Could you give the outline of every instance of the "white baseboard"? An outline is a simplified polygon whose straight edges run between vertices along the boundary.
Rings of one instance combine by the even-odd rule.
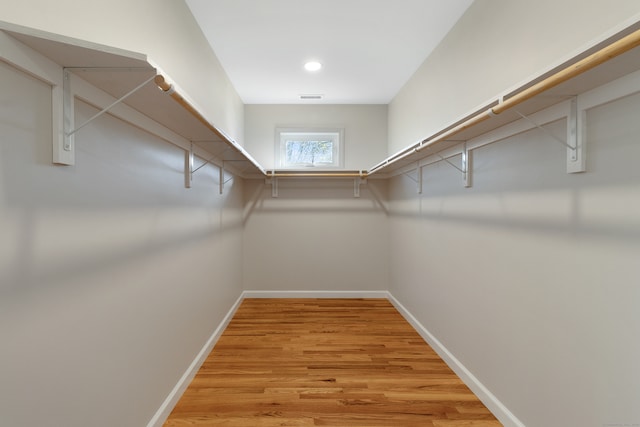
[[[477,396],[505,427],[526,427],[514,414],[509,411],[507,407],[503,404],[438,340],[397,300],[389,292],[388,299],[402,315],[416,330],[422,337],[438,354],[445,362]]]
[[[161,427],[164,423],[188,386],[191,382],[227,326],[244,298],[242,294],[236,301],[222,321],[212,334],[201,350],[190,365],[157,411],[147,425],[147,427]]]
[[[242,295],[245,298],[379,298],[388,299],[389,295],[388,291],[254,291],[248,290],[250,291],[244,291]]]

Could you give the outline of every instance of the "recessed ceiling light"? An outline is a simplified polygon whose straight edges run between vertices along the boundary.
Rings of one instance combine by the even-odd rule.
[[[308,71],[312,72],[320,70],[322,68],[322,64],[320,62],[314,61],[310,61],[306,63],[305,62],[304,68]]]

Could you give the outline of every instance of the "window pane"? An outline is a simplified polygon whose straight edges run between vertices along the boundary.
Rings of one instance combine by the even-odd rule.
[[[333,141],[329,140],[306,140],[302,141],[298,140],[291,140],[287,139],[285,145],[286,164],[302,164],[306,165],[327,164],[333,164]]]
[[[343,137],[341,129],[290,129],[276,128],[276,163],[279,167],[292,169],[313,167],[328,168],[336,168],[341,167],[342,161],[342,149],[341,145]]]

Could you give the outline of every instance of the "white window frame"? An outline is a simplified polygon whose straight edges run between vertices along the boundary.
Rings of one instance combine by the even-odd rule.
[[[332,169],[343,168],[344,162],[344,128],[276,128],[275,151],[276,168],[288,170],[308,170],[309,168],[322,169]],[[286,143],[292,135],[298,140],[314,140],[318,138],[331,139],[333,146],[332,163],[313,164],[287,163],[286,154]]]

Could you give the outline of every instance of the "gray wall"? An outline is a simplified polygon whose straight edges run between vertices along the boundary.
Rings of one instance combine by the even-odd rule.
[[[527,426],[562,427],[594,427],[640,423],[637,401],[640,394],[640,379],[636,360],[640,359],[638,302],[640,277],[640,174],[633,160],[639,153],[637,113],[640,107],[640,98],[636,95],[588,111],[588,172],[571,176],[565,173],[566,149],[537,130],[474,151],[473,188],[463,189],[459,172],[442,162],[423,168],[423,195],[416,195],[416,183],[404,175],[392,179],[390,185],[390,291],[473,375]],[[393,153],[426,137],[487,102],[640,19],[640,4],[636,1],[575,1],[477,0],[389,105],[389,151]],[[557,136],[567,134],[562,121],[548,126]]]
[[[147,423],[242,290],[390,290],[476,377],[528,426],[597,426],[640,422],[636,399],[640,394],[638,329],[640,179],[634,161],[638,156],[638,95],[588,111],[588,173],[565,175],[564,149],[535,131],[475,150],[474,188],[463,189],[458,172],[442,162],[424,168],[424,193],[417,197],[415,183],[403,175],[386,182],[371,180],[354,199],[352,181],[282,181],[276,200],[262,181],[232,181],[222,197],[216,191],[217,170],[206,168],[199,172],[191,190],[183,189],[183,151],[105,115],[77,135],[77,166],[51,166],[50,88],[0,63],[0,268],[0,335],[4,341],[0,359],[0,412],[10,425],[138,425]],[[496,0],[478,0],[388,107],[389,152],[396,151],[450,123],[479,104],[557,62],[640,13],[637,0],[607,2]],[[38,1],[4,4],[0,19],[148,54],[190,93],[212,121],[241,141],[244,109],[182,2],[146,0],[106,4]],[[266,163],[273,152],[271,124],[295,117],[278,111],[251,138],[249,150]],[[347,168],[368,168],[386,152],[376,130],[375,144],[359,143]],[[94,109],[78,103],[78,120],[88,117]],[[548,126],[551,131],[564,134],[562,122]]]
[[[605,425],[631,425],[640,421],[640,374],[637,363],[640,358],[640,312],[637,305],[640,300],[640,173],[635,163],[640,154],[638,112],[640,108],[640,94],[587,111],[588,173],[565,174],[565,148],[537,129],[475,150],[473,188],[462,187],[459,172],[443,162],[423,167],[423,195],[416,195],[416,183],[405,176],[393,178],[390,187],[391,293],[506,406],[527,426],[564,427],[599,427]],[[563,135],[566,131],[564,119],[546,127],[556,135]]]
[[[271,186],[261,181],[249,181],[245,182],[246,218],[244,236],[244,285],[245,290],[360,291],[388,289],[388,278],[389,242],[387,208],[387,181],[371,180],[360,188],[360,198],[354,198],[354,179],[310,180],[293,180],[279,179],[278,198],[272,198]]]
[[[388,286],[388,227],[386,207],[387,182],[371,180],[360,188],[361,198],[354,198],[354,179],[308,180],[280,179],[278,183],[278,197],[273,199],[270,185],[265,185],[264,180],[247,182],[245,193],[246,217],[244,234],[243,281],[245,290],[361,291],[366,290],[386,290]],[[245,105],[245,121],[246,148],[267,170],[275,167],[275,129],[279,127],[335,127],[344,129],[344,167],[353,170],[367,169],[386,156],[387,105]]]
[[[366,170],[387,156],[387,105],[245,105],[245,131],[246,139],[245,148],[267,169],[275,168],[275,129],[281,127],[315,127],[340,128],[344,129],[344,168],[351,170]]]
[[[640,3],[636,0],[591,0],[587,2],[580,0],[476,0],[440,44],[421,66],[389,105],[389,154],[394,153],[435,133],[478,108],[570,58],[593,44],[640,19]]]
[[[183,187],[184,151],[105,114],[76,134],[76,166],[64,167],[51,165],[51,88],[0,61],[0,285],[0,424],[8,426],[145,426],[239,296],[241,290],[242,222],[242,180],[228,182],[224,196],[217,194],[217,169],[203,168],[189,191]],[[78,101],[76,117],[80,123],[96,112],[93,108]]]

